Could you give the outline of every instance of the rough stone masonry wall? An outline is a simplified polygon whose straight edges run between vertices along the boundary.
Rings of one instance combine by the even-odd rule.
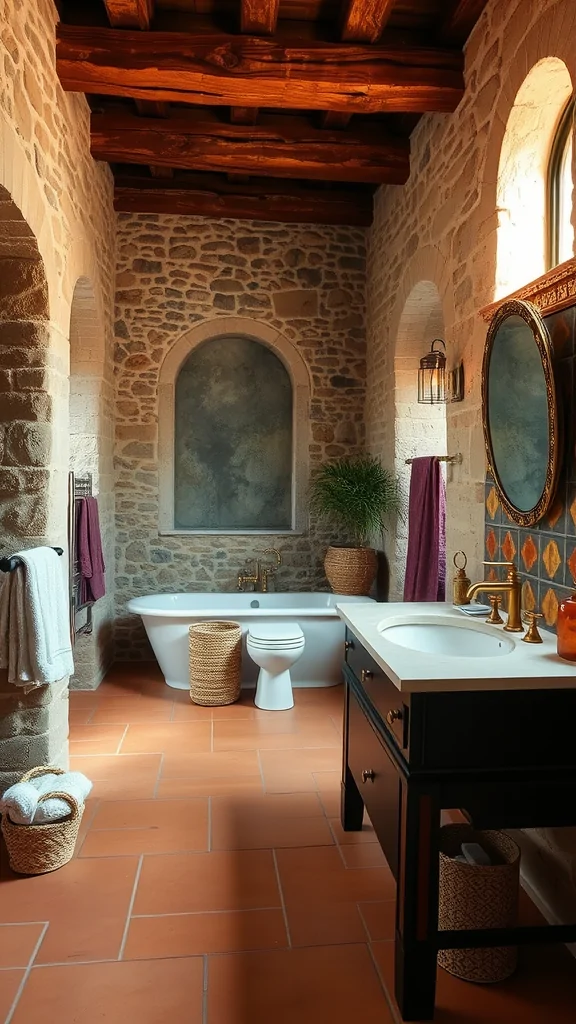
[[[119,215],[116,315],[117,426],[116,430],[117,656],[123,658],[150,656],[140,621],[126,615],[126,603],[132,596],[157,592],[235,590],[237,573],[247,559],[270,544],[280,548],[284,559],[277,582],[280,590],[306,590],[326,587],[322,564],[325,547],[334,536],[312,523],[309,533],[290,536],[158,536],[158,369],[175,342],[193,325],[220,317],[238,317],[238,331],[249,333],[250,320],[262,321],[278,330],[298,348],[310,371],[311,389],[309,461],[312,469],[325,459],[345,454],[362,447],[365,386],[364,289],[365,277],[365,233],[362,229],[289,225],[153,215]]]
[[[95,164],[89,153],[89,110],[84,97],[62,93],[54,68],[54,36],[58,13],[51,0],[0,0],[0,182],[7,218],[0,217],[0,254],[3,260],[25,256],[18,244],[27,231],[38,251],[36,284],[47,302],[41,310],[18,291],[18,281],[8,290],[8,275],[2,274],[5,289],[1,297],[0,367],[9,373],[9,399],[0,395],[0,421],[9,436],[21,440],[4,448],[3,500],[10,516],[9,524],[0,523],[0,541],[25,547],[38,542],[66,546],[66,511],[69,434],[68,409],[69,337],[72,301],[77,280],[85,276],[92,283],[111,380],[114,225],[111,176],[107,167]],[[32,763],[67,760],[67,686],[40,688],[26,697],[3,679],[0,683],[0,790]],[[103,525],[109,566],[113,565],[113,521],[109,511]],[[109,599],[103,619],[109,621],[113,610]],[[40,491],[33,489],[41,476],[43,482]]]
[[[477,310],[494,300],[498,219],[496,189],[499,155],[507,120],[517,92],[529,70],[542,58],[557,56],[563,60],[576,84],[576,8],[572,0],[490,0],[466,47],[466,93],[454,115],[423,117],[412,136],[412,176],[404,187],[381,189],[377,196],[374,223],[369,233],[367,296],[367,445],[391,464],[394,457],[394,365],[398,327],[406,301],[419,281],[434,282],[441,300],[449,363],[463,357],[467,384],[465,401],[447,407],[447,440],[449,452],[463,452],[463,464],[450,472],[447,495],[448,555],[460,548],[467,550],[471,579],[482,579],[485,460],[481,426],[480,372],[486,330]],[[576,907],[576,830],[542,831],[525,850],[526,870],[552,915],[573,920]]]

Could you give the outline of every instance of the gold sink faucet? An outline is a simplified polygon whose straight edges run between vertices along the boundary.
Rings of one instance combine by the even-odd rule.
[[[514,562],[499,562],[485,561],[483,565],[505,567],[507,571],[506,579],[493,581],[485,580],[472,584],[467,591],[467,598],[469,602],[478,592],[503,593],[508,593],[508,618],[503,630],[511,632],[523,632],[521,617],[521,578],[516,569]]]

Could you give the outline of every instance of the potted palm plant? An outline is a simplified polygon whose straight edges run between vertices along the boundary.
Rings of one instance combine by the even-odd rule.
[[[327,579],[334,592],[349,595],[368,595],[376,575],[377,567],[376,551],[369,545],[370,538],[386,529],[385,520],[392,515],[402,513],[397,477],[384,467],[376,456],[364,454],[354,457],[347,457],[323,464],[311,487],[310,504],[311,510],[337,528],[351,543],[347,546],[329,546],[324,563]]]

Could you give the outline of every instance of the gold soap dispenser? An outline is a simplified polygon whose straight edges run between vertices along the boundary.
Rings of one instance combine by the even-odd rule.
[[[470,604],[470,600],[467,596],[468,589],[471,585],[471,581],[467,576],[465,572],[467,564],[467,557],[463,551],[457,551],[453,558],[453,563],[457,570],[453,580],[453,604],[456,606],[466,605]],[[461,556],[463,560],[463,564],[459,565],[457,560]]]

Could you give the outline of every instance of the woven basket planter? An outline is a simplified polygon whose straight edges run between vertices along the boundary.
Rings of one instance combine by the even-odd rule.
[[[325,556],[324,565],[326,576],[334,593],[353,596],[365,596],[369,594],[377,572],[377,556],[375,550],[370,548],[359,548],[329,547]]]
[[[238,623],[229,621],[208,621],[189,626],[189,663],[190,697],[194,703],[206,706],[219,706],[233,703],[239,698],[241,686],[242,629]]]
[[[2,817],[2,831],[8,852],[10,868],[18,874],[37,875],[53,871],[67,863],[73,856],[84,809],[70,794],[54,790],[39,797],[39,803],[57,797],[69,803],[71,814],[60,821],[25,825],[13,823],[5,813]],[[53,766],[41,766],[28,771],[19,781],[26,782],[37,776],[48,773],[62,775],[65,771]]]
[[[440,833],[439,929],[474,929],[512,927],[517,924],[519,883],[520,851],[516,843],[505,834],[498,831],[477,831],[467,824],[445,825]],[[517,947],[494,947],[490,948],[440,950],[437,962],[448,972],[464,980],[480,983],[493,983],[504,980],[514,972],[517,964]],[[491,856],[494,863],[489,866],[477,866],[453,860],[461,851],[461,842],[478,842]]]

